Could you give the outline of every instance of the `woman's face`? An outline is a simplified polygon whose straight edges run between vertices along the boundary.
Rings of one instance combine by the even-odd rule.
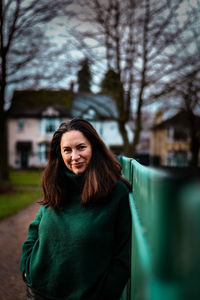
[[[61,154],[66,167],[74,173],[77,174],[83,173],[87,168],[91,160],[92,154],[92,147],[90,142],[89,141],[80,131],[76,130],[71,130],[73,131],[66,132],[62,135],[61,140],[60,146],[61,150]]]

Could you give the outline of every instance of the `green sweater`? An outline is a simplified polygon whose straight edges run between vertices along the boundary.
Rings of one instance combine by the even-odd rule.
[[[84,206],[80,204],[81,191],[80,187],[82,176],[68,173],[67,177],[71,187],[70,198],[70,202],[61,210],[55,210],[49,207],[41,206],[35,220],[29,225],[28,238],[24,243],[22,249],[22,255],[20,263],[20,269],[22,274],[26,273],[26,278],[27,284],[40,294],[51,299],[62,300],[96,300],[101,299],[116,300],[120,299],[121,294],[130,274],[130,251],[131,219],[128,200],[128,188],[120,179],[110,195],[110,200],[106,203],[98,204],[88,207]]]

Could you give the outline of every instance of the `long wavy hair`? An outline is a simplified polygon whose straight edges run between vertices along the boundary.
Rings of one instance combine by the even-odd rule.
[[[121,178],[129,187],[129,183],[121,176],[121,166],[113,154],[106,146],[92,125],[86,120],[82,118],[73,118],[72,120],[62,123],[54,134],[51,142],[48,163],[43,173],[42,181],[43,193],[43,198],[40,203],[46,206],[50,206],[54,208],[61,208],[67,200],[67,189],[69,190],[64,172],[65,165],[61,155],[60,142],[61,144],[61,138],[64,133],[74,130],[80,131],[88,140],[91,144],[92,148],[92,155],[91,160],[84,174],[84,180],[81,197],[81,204],[87,204],[93,201],[99,201],[103,198],[106,198],[116,184],[118,179]]]

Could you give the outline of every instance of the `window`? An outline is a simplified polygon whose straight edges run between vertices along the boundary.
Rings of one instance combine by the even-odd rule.
[[[186,141],[188,137],[188,135],[186,129],[178,127],[174,129],[174,140],[177,141]]]
[[[47,134],[50,133],[52,133],[56,130],[55,121],[54,119],[46,119],[46,128],[45,129]]]
[[[188,155],[186,151],[169,151],[167,154],[167,164],[168,166],[179,167],[188,166]]]
[[[173,141],[187,141],[188,139],[188,131],[186,129],[179,127],[177,127],[173,128],[171,127],[167,129],[167,136],[168,140]]]
[[[49,147],[50,147],[49,143],[40,143],[42,144],[38,144],[38,156],[40,163],[46,163],[48,158],[49,151]]]
[[[174,128],[170,127],[168,128],[167,129],[167,136],[168,140],[173,140],[173,129]]]
[[[23,131],[24,129],[24,119],[18,119],[17,125],[18,131]]]
[[[43,135],[51,135],[56,131],[60,124],[60,119],[58,118],[43,118],[40,123],[40,134]]]

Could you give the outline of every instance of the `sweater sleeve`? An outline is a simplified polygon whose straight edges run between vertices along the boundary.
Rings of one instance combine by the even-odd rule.
[[[131,262],[131,217],[129,203],[128,194],[127,192],[127,196],[123,197],[120,202],[117,222],[116,225],[116,236],[114,253],[110,268],[106,278],[104,282],[102,290],[100,299],[104,300],[111,299],[115,300],[119,300],[125,286],[130,276]]]
[[[20,263],[20,270],[22,274],[23,278],[25,273],[28,274],[29,268],[29,264],[30,258],[32,251],[33,247],[38,239],[38,229],[42,215],[42,207],[41,207],[38,212],[34,220],[30,223],[28,231],[28,235],[27,240],[23,243],[22,248],[22,253]]]

